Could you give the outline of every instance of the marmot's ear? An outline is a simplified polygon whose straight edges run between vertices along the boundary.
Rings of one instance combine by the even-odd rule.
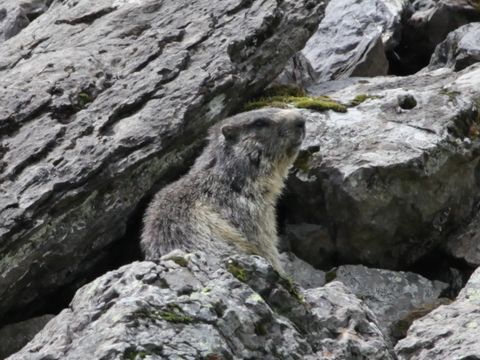
[[[221,129],[223,135],[227,141],[233,141],[237,138],[238,132],[238,127],[237,127],[233,125],[224,125]]]

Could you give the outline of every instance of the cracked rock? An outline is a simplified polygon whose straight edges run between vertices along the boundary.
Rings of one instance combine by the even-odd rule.
[[[142,199],[167,177],[179,176],[198,151],[207,128],[240,106],[244,100],[270,83],[292,55],[302,47],[322,17],[323,4],[300,1],[252,1],[232,0],[217,2],[206,0],[185,1],[68,0],[53,2],[46,11],[15,36],[15,40],[0,43],[0,145],[0,316],[11,314],[28,304],[38,304],[37,298],[73,281],[100,261],[105,247],[123,235],[128,218]]]
[[[217,270],[202,253],[183,255],[183,261],[164,260],[157,264],[150,262],[136,262],[106,274],[79,290],[69,306],[54,319],[21,351],[11,356],[8,360],[59,359],[131,359],[147,357],[151,359],[264,359],[268,360],[297,359],[330,359],[340,360],[363,359],[396,359],[378,327],[373,313],[341,283],[335,282],[323,287],[304,291],[278,275],[266,261],[256,256],[232,256]],[[190,292],[181,294],[166,281],[167,276],[190,288]]]
[[[309,261],[313,257],[308,244],[319,242],[314,248],[330,248],[340,263],[356,263],[393,269],[411,265],[439,244],[445,243],[450,232],[462,226],[476,209],[480,187],[478,180],[479,143],[477,139],[478,117],[478,100],[480,96],[480,65],[473,65],[458,73],[446,69],[400,78],[351,79],[316,85],[308,88],[313,95],[328,95],[337,100],[348,104],[354,100],[359,101],[355,106],[351,105],[346,113],[302,111],[307,120],[307,134],[302,149],[306,152],[305,161],[290,176],[283,206],[288,209],[286,219],[287,229],[294,224],[298,226],[306,222],[329,230],[320,235],[297,237],[295,247],[298,256]],[[416,106],[410,109],[401,109],[397,99],[407,93],[415,99]],[[311,154],[308,149],[314,147],[320,150]],[[315,267],[323,267],[313,259]]]

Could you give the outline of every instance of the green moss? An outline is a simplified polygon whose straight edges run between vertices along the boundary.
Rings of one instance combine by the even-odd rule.
[[[346,112],[348,107],[326,96],[319,96],[315,97],[307,95],[303,89],[286,86],[276,86],[265,90],[263,94],[249,102],[245,105],[243,110],[246,111],[267,107],[285,108],[292,107],[308,109],[318,111],[323,111],[330,110],[338,112]]]
[[[289,108],[289,104],[285,102],[277,101],[272,101],[271,99],[265,98],[267,99],[262,99],[257,101],[253,101],[249,102],[244,106],[243,111],[247,111],[259,109],[265,107],[285,108]]]
[[[455,101],[458,95],[459,96],[461,93],[458,91],[451,90],[453,91],[451,91],[445,88],[442,88],[439,93],[448,97],[450,101]]]
[[[355,98],[351,101],[349,105],[352,106],[357,106],[362,103],[368,99],[376,99],[380,98],[380,96],[374,95],[362,94],[358,94],[360,95],[355,96]]]
[[[300,290],[300,288],[290,277],[283,275],[281,277],[282,283],[281,281],[282,284],[291,295],[300,302],[303,303],[305,300],[303,295]]]
[[[331,100],[326,100],[318,98],[299,98],[299,100],[295,101],[294,104],[297,108],[301,108],[313,110],[318,111],[322,111],[331,110],[337,112],[343,112],[341,113],[347,112],[346,106],[335,101]]]
[[[330,271],[325,274],[325,278],[327,283],[334,281],[336,278],[337,277],[336,270],[332,270]]]
[[[185,314],[183,310],[176,304],[171,303],[166,305],[163,309],[157,311],[153,310],[152,311],[148,310],[142,309],[134,313],[133,317],[156,320],[163,320],[174,323],[183,323],[185,324],[194,322],[193,318]]]
[[[143,359],[149,354],[145,351],[139,351],[135,349],[129,348],[125,350],[123,354],[123,359],[126,360],[134,360]]]
[[[80,108],[84,108],[88,103],[92,102],[92,96],[85,92],[80,92],[78,95],[78,104]]]
[[[260,321],[256,323],[255,324],[255,334],[259,336],[264,336],[268,334],[268,332],[264,324]]]
[[[187,267],[188,263],[188,260],[183,257],[179,256],[174,256],[170,257],[166,260],[170,260],[174,262],[180,266],[185,267]]]
[[[264,90],[263,95],[261,96],[266,97],[285,96],[302,97],[307,96],[306,91],[303,89],[298,87],[287,85],[274,85]]]
[[[163,320],[174,323],[191,323],[193,322],[193,318],[185,314],[184,312],[178,305],[174,304],[168,304],[166,308],[166,309],[159,311],[158,314]]]
[[[318,152],[321,149],[317,146],[312,146],[305,150],[301,150],[298,155],[294,163],[294,168],[303,172],[304,173],[308,173],[310,169],[310,162],[312,157],[314,153]]]
[[[248,274],[246,270],[237,264],[232,262],[230,262],[227,266],[227,270],[236,278],[240,281],[244,282],[248,281]]]

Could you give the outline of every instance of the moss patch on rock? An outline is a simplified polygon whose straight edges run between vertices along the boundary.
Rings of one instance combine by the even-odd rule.
[[[238,279],[239,281],[244,282],[248,281],[248,274],[246,270],[237,264],[233,262],[229,262],[227,266],[227,271],[231,273],[234,277]]]
[[[184,312],[178,305],[174,304],[168,304],[166,308],[158,312],[158,314],[163,320],[174,323],[189,323],[193,322],[193,318],[185,314]]]
[[[360,95],[355,96],[353,100],[351,102],[350,100],[349,106],[357,106],[369,99],[376,99],[381,98],[380,96],[376,95],[362,94],[358,94]]]
[[[301,150],[298,155],[294,163],[293,167],[298,170],[304,173],[308,173],[310,169],[311,165],[310,166],[311,159],[314,153],[316,153],[321,149],[317,146],[314,146],[310,147],[305,150]]]
[[[326,96],[308,96],[304,90],[299,88],[288,86],[275,86],[267,89],[263,94],[249,102],[245,105],[243,110],[246,111],[267,107],[271,107],[284,108],[293,107],[318,111],[324,111],[331,110],[337,112],[347,112],[347,107],[343,104]]]

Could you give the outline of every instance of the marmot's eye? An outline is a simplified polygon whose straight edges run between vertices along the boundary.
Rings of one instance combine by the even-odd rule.
[[[271,123],[270,120],[262,118],[258,119],[256,119],[252,124],[253,127],[260,128],[269,127]]]

